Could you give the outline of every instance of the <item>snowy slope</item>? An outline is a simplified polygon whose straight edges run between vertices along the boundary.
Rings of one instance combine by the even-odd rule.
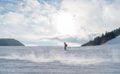
[[[39,46],[34,47],[30,46],[26,47],[22,46],[0,46],[0,74],[120,74],[120,48],[119,43],[120,45],[119,39],[120,41],[120,36],[119,36],[105,44],[100,46],[95,46],[77,47],[68,47],[66,51],[65,52],[63,47],[51,47]]]
[[[117,37],[105,43],[104,45],[111,45],[120,44],[120,36],[117,36]]]
[[[120,49],[119,45],[107,45],[103,46],[96,46],[78,47],[69,47],[65,52],[63,47],[45,47],[40,46],[36,47],[33,47],[15,46],[0,47],[0,74],[120,74],[120,52],[119,48]]]

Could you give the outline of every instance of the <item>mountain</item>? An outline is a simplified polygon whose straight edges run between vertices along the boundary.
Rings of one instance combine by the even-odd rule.
[[[101,45],[115,38],[120,35],[120,28],[119,28],[117,29],[116,29],[110,32],[105,32],[107,33],[100,35],[102,36],[95,37],[94,40],[92,40],[82,45],[83,46],[92,46]]]
[[[24,44],[23,44],[17,40],[13,39],[5,38],[1,39],[0,40],[0,46],[24,46]]]

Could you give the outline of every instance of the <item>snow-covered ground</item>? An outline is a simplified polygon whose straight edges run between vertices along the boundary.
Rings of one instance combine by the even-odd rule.
[[[119,44],[120,46],[120,36],[117,36],[117,37],[111,40],[104,44],[105,45],[114,45]]]
[[[69,47],[66,52],[63,48],[64,47],[0,47],[0,74],[120,74],[120,37],[117,37],[117,38],[110,41],[103,45],[99,46],[78,47]]]

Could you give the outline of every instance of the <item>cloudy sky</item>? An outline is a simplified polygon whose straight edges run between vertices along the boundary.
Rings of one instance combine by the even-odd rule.
[[[12,38],[16,39],[20,41],[26,45],[35,45],[48,46],[52,45],[56,46],[57,45],[63,45],[64,40],[67,43],[72,46],[80,45],[92,39],[96,36],[106,32],[106,31],[110,31],[116,28],[120,27],[120,0],[0,0],[0,38]]]

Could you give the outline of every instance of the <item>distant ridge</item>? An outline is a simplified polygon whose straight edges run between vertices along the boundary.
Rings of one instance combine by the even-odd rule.
[[[0,41],[0,46],[24,46],[24,44],[23,44],[17,40],[8,38],[1,38]]]
[[[99,37],[94,38],[94,40],[92,40],[82,45],[83,46],[92,46],[101,45],[115,38],[120,35],[120,28],[119,28],[117,29],[116,29],[110,32],[106,32],[105,34],[102,34],[102,36],[97,36]]]

